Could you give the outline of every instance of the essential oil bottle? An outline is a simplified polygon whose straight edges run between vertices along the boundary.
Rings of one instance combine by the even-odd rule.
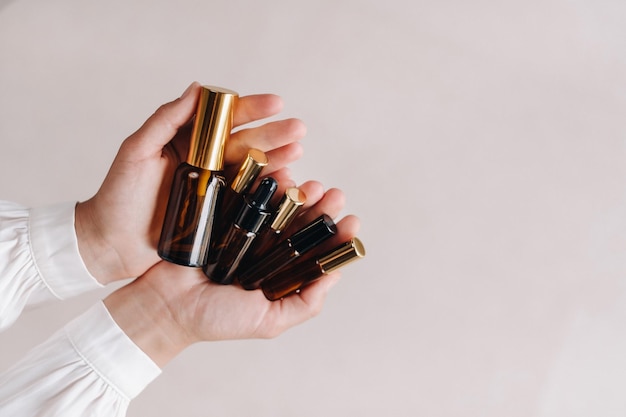
[[[304,192],[295,187],[288,187],[275,212],[270,219],[268,225],[259,232],[244,260],[246,264],[253,262],[279,243],[284,236],[284,231],[290,224],[306,201],[306,196]]]
[[[268,300],[273,301],[286,297],[311,284],[325,275],[335,271],[353,261],[361,258],[365,256],[365,249],[361,241],[356,236],[350,240],[335,248],[317,257],[309,258],[299,261],[294,262],[269,279],[264,281],[261,285],[262,291]]]
[[[270,215],[268,204],[277,188],[277,182],[272,178],[265,178],[261,182],[254,194],[250,197],[246,197],[244,203],[228,231],[213,249],[215,254],[203,269],[204,273],[213,281],[222,284],[232,284],[235,272],[259,230]]]
[[[197,107],[187,160],[177,168],[173,180],[164,222],[158,247],[158,254],[165,260],[185,266],[198,267],[205,265],[208,254],[215,215],[220,204],[222,191],[225,185],[223,170],[223,157],[225,145],[232,129],[233,111],[239,96],[232,90],[209,86],[203,86]]]
[[[262,170],[269,162],[265,153],[257,149],[250,149],[242,162],[236,175],[224,190],[220,210],[215,221],[213,239],[213,244],[221,240],[223,236],[228,230],[234,219],[238,209],[244,204],[244,198],[250,189]],[[214,250],[210,256],[214,258]]]
[[[264,280],[269,279],[287,265],[305,253],[314,248],[322,242],[331,237],[337,232],[337,228],[334,222],[328,215],[324,214],[291,236],[284,240],[265,255],[257,262],[250,265],[246,269],[238,278],[242,287],[247,290],[252,290],[257,289]]]

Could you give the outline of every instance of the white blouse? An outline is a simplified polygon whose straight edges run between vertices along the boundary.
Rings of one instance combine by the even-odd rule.
[[[125,416],[130,400],[137,396],[162,370],[117,326],[101,301],[31,351],[20,361],[0,375],[0,416],[47,416],[109,416],[114,417]],[[89,273],[79,255],[74,226],[74,203],[34,209],[28,209],[13,203],[0,201],[0,331],[13,323],[27,304],[37,303],[52,299],[64,299],[101,286]]]

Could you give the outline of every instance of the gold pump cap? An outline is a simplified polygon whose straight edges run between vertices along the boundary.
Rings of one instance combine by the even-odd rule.
[[[323,273],[327,274],[336,270],[355,260],[359,259],[365,256],[365,249],[361,241],[357,237],[351,238],[351,240],[336,248],[329,253],[318,260],[318,263],[321,268]]]
[[[291,187],[286,190],[283,198],[280,203],[276,213],[270,225],[270,228],[276,231],[282,231],[291,223],[300,207],[305,203],[306,199],[305,193],[296,187]]]
[[[223,171],[224,148],[233,126],[233,111],[238,99],[238,93],[228,89],[211,86],[202,86],[201,94],[198,102],[187,160],[187,164],[211,171]]]
[[[257,149],[250,149],[237,174],[231,184],[231,189],[237,193],[241,194],[247,192],[261,171],[268,163],[268,159],[265,153]]]

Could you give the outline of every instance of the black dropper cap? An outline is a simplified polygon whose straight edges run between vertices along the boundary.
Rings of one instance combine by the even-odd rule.
[[[269,177],[262,180],[254,194],[250,197],[244,199],[245,203],[239,212],[234,223],[242,229],[250,232],[257,233],[260,228],[271,213],[268,206],[269,202],[277,189],[277,181],[273,178]]]
[[[297,232],[289,238],[294,249],[300,254],[304,253],[313,248],[325,240],[333,236],[337,232],[337,228],[330,216],[324,214]]]

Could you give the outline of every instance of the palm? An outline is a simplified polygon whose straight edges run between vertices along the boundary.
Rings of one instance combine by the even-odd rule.
[[[178,324],[180,329],[184,329],[188,344],[199,341],[207,341],[248,338],[265,338],[274,337],[291,327],[311,318],[321,310],[324,297],[320,295],[327,290],[327,284],[334,279],[329,276],[307,288],[302,292],[279,301],[269,302],[260,290],[246,291],[235,285],[220,285],[208,280],[200,269],[184,267],[165,262],[161,262],[140,279],[138,283],[150,286],[168,308],[170,314]],[[303,215],[303,219],[320,212],[326,212],[335,217],[343,206],[343,194],[337,190],[332,190],[317,198]],[[338,234],[317,250],[323,251],[355,236],[361,224],[356,216],[349,215],[337,222]],[[302,186],[312,192],[317,183],[308,182]]]

